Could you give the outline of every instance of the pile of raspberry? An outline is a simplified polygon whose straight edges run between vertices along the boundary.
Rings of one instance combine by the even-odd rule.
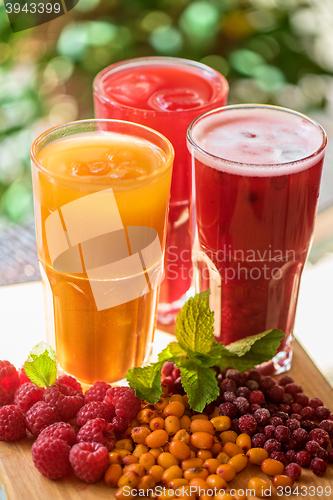
[[[113,449],[120,434],[126,430],[141,408],[141,400],[135,396],[135,391],[127,387],[112,387],[104,382],[96,382],[84,395],[81,386],[72,376],[61,375],[54,384],[44,389],[32,383],[21,368],[18,372],[9,361],[0,361],[0,441],[13,442],[22,439],[29,433],[36,437],[32,447],[32,454],[34,465],[43,476],[52,479],[62,479],[72,470],[77,477],[90,484],[101,479],[109,466],[109,452]]]

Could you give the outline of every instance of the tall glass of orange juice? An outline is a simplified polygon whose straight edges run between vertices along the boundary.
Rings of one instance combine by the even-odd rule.
[[[124,378],[128,369],[147,362],[153,341],[159,285],[162,280],[166,224],[174,153],[171,143],[162,135],[147,127],[119,120],[84,120],[63,125],[45,132],[34,141],[31,152],[38,254],[44,290],[48,337],[50,342],[55,346],[60,367],[83,383],[92,384],[98,380],[116,382]]]

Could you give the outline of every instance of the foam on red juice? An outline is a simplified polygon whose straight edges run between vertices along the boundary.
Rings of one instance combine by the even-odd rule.
[[[227,109],[198,121],[192,130],[192,137],[195,143],[211,156],[205,155],[201,150],[190,146],[194,157],[197,230],[200,248],[219,272],[221,279],[221,321],[219,339],[225,344],[274,328],[280,328],[288,338],[292,333],[301,273],[308,254],[315,219],[324,152],[324,146],[318,154],[311,157],[325,142],[320,128],[299,115],[272,108],[249,107],[240,109]],[[210,284],[202,280],[202,290]]]
[[[216,71],[194,62],[175,58],[143,58],[117,64],[103,71],[95,81],[94,92],[96,117],[115,118],[137,122],[155,129],[167,137],[175,148],[175,157],[171,189],[170,207],[165,256],[165,278],[160,288],[160,303],[171,304],[179,300],[188,290],[191,284],[191,249],[189,211],[190,187],[190,157],[186,145],[186,131],[188,126],[195,117],[204,112],[227,103],[228,83]]]

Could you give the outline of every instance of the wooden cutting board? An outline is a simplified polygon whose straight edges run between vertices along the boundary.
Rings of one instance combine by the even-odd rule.
[[[54,481],[44,478],[34,467],[30,451],[33,439],[27,438],[16,443],[0,443],[0,500],[92,500],[105,499],[114,500],[115,489],[108,487],[102,480],[96,484],[88,485],[80,481],[73,474],[60,481]],[[333,389],[317,369],[300,345],[295,340],[294,345],[294,357],[291,371],[289,373],[302,388],[309,397],[320,397],[326,406],[333,410]],[[302,477],[294,486],[298,486],[298,493],[280,496],[273,490],[273,498],[293,499],[300,498],[308,498],[318,500],[333,499],[333,465],[329,465],[324,477],[315,476],[309,469],[302,469]],[[230,488],[239,488],[246,489],[248,480],[252,477],[258,476],[270,481],[261,471],[260,467],[249,464],[244,471],[240,472],[229,484]],[[249,496],[249,500],[257,498]],[[320,486],[323,490],[321,493]]]

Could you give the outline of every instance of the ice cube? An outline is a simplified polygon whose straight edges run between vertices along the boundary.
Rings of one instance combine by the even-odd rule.
[[[73,162],[71,165],[71,171],[73,175],[84,177],[87,176],[101,176],[109,174],[113,168],[114,162],[110,161],[96,161],[94,162],[83,161],[79,162]]]
[[[149,105],[154,109],[165,111],[178,111],[196,108],[204,104],[205,102],[199,95],[198,93],[193,90],[185,88],[175,88],[173,89],[166,89],[160,90],[156,92],[150,97],[149,101]]]
[[[150,96],[154,93],[161,80],[158,76],[153,75],[135,74],[130,74],[114,80],[112,80],[105,90],[110,96],[114,96],[117,100],[126,104],[133,104],[137,101],[147,101]]]

